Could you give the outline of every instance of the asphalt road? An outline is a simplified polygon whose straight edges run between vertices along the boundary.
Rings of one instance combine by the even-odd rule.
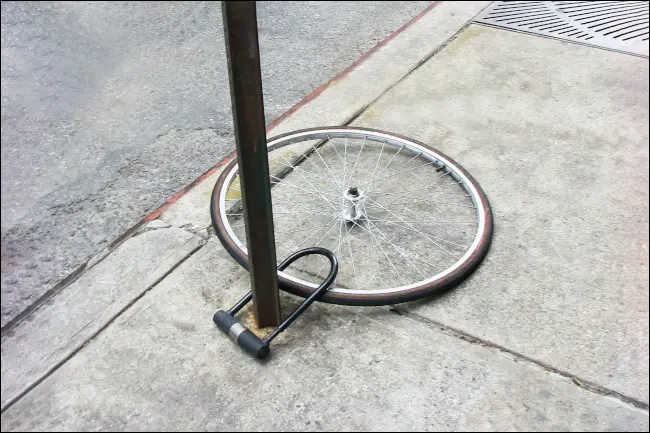
[[[65,276],[234,149],[227,71],[219,2],[1,2],[1,63],[2,123],[1,140],[2,327]],[[267,124],[417,14],[432,2],[257,2]]]

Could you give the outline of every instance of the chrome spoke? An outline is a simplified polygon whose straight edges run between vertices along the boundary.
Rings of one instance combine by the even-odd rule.
[[[351,227],[347,229],[346,234],[341,238],[340,236],[339,238],[337,246],[331,251],[335,254],[338,252],[343,242],[344,241],[345,241],[349,234],[353,226],[351,226]],[[319,278],[320,274],[325,268],[329,264],[324,264],[318,272],[316,276],[317,280]],[[339,234],[341,234],[343,225],[343,221],[341,218],[340,223],[339,230]]]
[[[417,223],[424,225],[436,225],[441,226],[439,225],[445,226],[451,224],[470,224],[474,225],[476,223],[470,222],[472,223],[462,223],[440,222],[432,221],[421,218],[414,217],[406,214],[406,218],[414,219]],[[451,231],[461,234],[471,236],[471,233],[466,232],[453,227],[447,227],[444,229]],[[396,223],[396,221],[386,220],[379,218],[375,218],[371,221],[375,222]]]
[[[357,289],[360,289],[360,286],[353,257],[350,240],[350,237],[347,237],[347,241],[350,257],[350,259],[353,270],[356,283]]]
[[[378,166],[385,146],[385,142],[383,142],[382,145],[374,170],[370,181],[366,187],[367,191],[374,181]]]
[[[351,182],[353,178],[356,167],[358,163],[359,159],[364,147],[366,142],[366,138],[364,138],[364,140],[362,144],[354,164],[349,179],[348,177],[348,182],[346,182],[346,186],[348,186]]]
[[[414,170],[423,167],[428,166],[432,164],[436,164],[436,162],[434,161],[430,161],[430,162],[414,167],[395,172],[395,173],[386,176],[382,178],[379,178],[375,181],[379,181],[387,179],[395,176],[395,175]]]
[[[440,245],[437,243],[433,241],[424,233],[416,229],[411,226],[412,228],[418,232],[423,235],[428,239],[435,245],[444,252],[448,255],[453,257],[453,254],[448,251]],[[393,212],[383,206],[382,205],[375,202],[371,199],[367,199],[375,203],[379,206],[386,210],[402,222],[407,224],[408,225],[410,224],[404,220]]]
[[[293,165],[282,156],[282,159],[287,163],[284,163],[280,162],[280,164],[286,167],[291,168],[294,170],[299,171],[305,174],[308,174],[315,177],[315,178],[320,179],[327,181],[331,183],[331,181],[327,178],[320,175],[304,169],[300,167],[296,166]],[[338,185],[336,184],[332,184],[336,187],[338,187]]]
[[[332,202],[324,196],[322,191],[315,190],[311,191],[315,194],[319,195],[329,206],[336,210],[336,208]],[[283,181],[283,185],[291,186],[294,188],[305,191],[310,191],[305,189],[289,183],[284,183]],[[312,188],[315,188],[307,181],[305,182],[309,183]],[[270,175],[274,178],[276,176]],[[303,178],[304,180],[304,176],[301,175]],[[299,172],[296,173],[300,174]]]
[[[387,259],[393,269],[397,275],[398,277],[402,282],[402,284],[406,284],[405,280],[403,278],[399,272],[398,272],[396,267],[382,246],[378,242],[378,245]],[[355,225],[366,231],[370,232],[370,230],[362,226],[355,221],[352,221],[354,225]]]
[[[465,245],[463,245],[457,244],[457,243],[440,238],[429,234],[427,234],[411,226],[412,227],[405,226],[398,223],[382,221],[389,224],[405,228],[413,231],[426,237],[435,239],[461,248],[466,249],[469,247]],[[371,219],[369,222],[373,223],[374,226],[374,224]],[[377,221],[381,221],[383,220],[379,220]]]
[[[326,192],[320,191],[313,189],[309,190],[296,185],[274,175],[269,176],[277,180],[271,180],[271,184],[280,184],[288,186],[314,195],[324,194],[328,195],[337,196],[339,195],[330,192]]]
[[[425,260],[421,259],[415,255],[414,254],[413,258],[418,261],[422,263],[426,264],[431,267],[435,269],[440,269],[440,266],[436,266]],[[374,223],[373,226],[374,227],[379,231],[379,229]]]
[[[399,153],[403,150],[405,146],[401,146],[399,149],[393,156],[382,170],[379,174],[378,176],[382,177],[381,176],[388,167]]]
[[[377,179],[377,181],[378,181],[392,177],[395,174],[400,172],[400,170],[407,166],[414,160],[418,157],[422,155],[419,153],[415,155],[405,163],[398,169],[395,171],[397,172],[392,175],[390,175],[383,178]],[[382,183],[380,182],[376,184],[375,185],[373,181],[368,187],[368,193],[374,189],[373,184],[375,188]]]
[[[433,199],[421,198],[410,196],[403,196],[395,199],[387,203],[382,203],[385,205],[389,205],[397,201],[405,199],[427,202],[428,203],[440,204],[450,206],[462,207],[466,208],[470,208],[474,209],[475,207],[470,205],[466,205],[441,201]]]
[[[294,168],[296,172],[300,175],[303,180],[309,184],[309,186],[320,194],[320,190],[319,190],[306,178],[302,175],[302,170],[304,169],[300,168],[299,170],[294,166],[289,163],[283,155],[281,155],[281,158],[293,168]],[[322,194],[320,195],[327,200]],[[306,159],[310,160],[310,157]]]
[[[320,153],[316,147],[312,145],[312,147],[316,152],[320,159],[323,164],[338,188],[343,189],[343,185],[339,184],[334,175],[331,171],[329,167],[322,157]]]
[[[309,212],[309,210],[296,210],[292,211],[273,211],[273,214],[284,215],[292,215],[303,214]],[[239,212],[235,213],[226,212],[226,215],[231,216],[244,216],[243,212]]]
[[[316,231],[307,237],[305,238],[298,244],[289,248],[289,251],[280,255],[282,256],[286,255],[289,252],[297,250],[300,246],[304,244],[308,239],[310,239],[315,235],[319,233],[325,228],[331,225],[338,217],[338,216],[333,217],[329,222],[322,226]]]
[[[344,165],[343,157],[342,157],[334,144],[334,142],[328,135],[327,138],[328,141],[336,153],[338,157],[341,162],[342,168],[342,170],[344,170],[343,163]],[[341,181],[344,182],[345,178],[344,174],[343,175],[343,179],[342,177]],[[337,181],[337,183],[339,183],[342,187],[342,183]]]
[[[387,238],[384,234],[373,222],[368,220],[368,221],[377,231],[383,240],[394,248],[407,262],[410,265],[423,277],[421,278],[425,278],[425,276],[418,267],[413,264],[404,253]]]
[[[276,235],[279,235],[295,231],[300,231],[296,229],[296,228],[302,225],[305,221],[316,213],[320,211],[320,209],[316,209],[307,215],[307,216],[291,227],[285,230],[276,232]],[[299,229],[302,230],[306,230],[304,229]]]
[[[377,265],[377,271],[379,275],[381,281],[382,287],[385,287],[385,284],[382,273],[382,268],[379,261],[379,257],[376,245],[376,238],[373,232],[369,230],[369,232],[371,236],[371,242],[375,253],[375,257]]]

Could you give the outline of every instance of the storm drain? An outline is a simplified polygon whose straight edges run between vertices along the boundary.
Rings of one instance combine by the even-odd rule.
[[[474,21],[483,24],[566,40],[637,55],[648,57],[649,51],[649,1],[496,1],[486,8]]]

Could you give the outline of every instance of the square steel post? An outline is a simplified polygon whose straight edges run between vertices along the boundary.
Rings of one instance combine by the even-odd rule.
[[[280,312],[276,256],[273,223],[262,87],[255,1],[222,1],[222,11],[229,71],[230,85],[236,147],[243,204],[251,283],[256,318],[258,327],[277,326],[280,322]]]

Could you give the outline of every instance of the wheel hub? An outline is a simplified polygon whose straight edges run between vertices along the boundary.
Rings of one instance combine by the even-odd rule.
[[[343,206],[342,217],[345,221],[350,222],[354,222],[362,218],[363,216],[362,208],[363,200],[365,197],[362,193],[357,187],[354,186],[344,191],[344,202]]]

